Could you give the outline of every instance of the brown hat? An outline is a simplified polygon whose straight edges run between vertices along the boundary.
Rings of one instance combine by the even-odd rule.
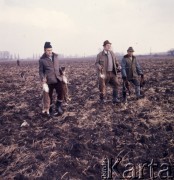
[[[131,47],[129,47],[127,51],[135,52],[133,51],[135,50]]]
[[[103,46],[108,45],[106,44],[111,44],[107,39],[105,42],[104,40]]]

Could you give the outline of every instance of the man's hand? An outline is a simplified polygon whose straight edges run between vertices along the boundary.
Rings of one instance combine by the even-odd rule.
[[[118,65],[117,68],[117,73],[121,72],[121,66]]]
[[[98,67],[98,68],[100,72],[103,68],[100,64]]]
[[[127,81],[127,77],[122,77],[123,81]]]
[[[41,81],[42,85],[48,81],[44,78],[44,79]]]

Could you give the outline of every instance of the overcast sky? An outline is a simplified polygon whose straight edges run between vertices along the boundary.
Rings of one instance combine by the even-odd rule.
[[[52,44],[53,50],[59,54],[72,55],[78,54],[79,55],[93,55],[97,54],[102,46],[104,40],[109,40],[112,44],[113,50],[116,52],[121,52],[126,53],[126,51],[129,46],[133,46],[137,54],[145,53],[149,53],[151,48],[152,52],[166,51],[174,47],[174,0],[0,0],[0,50],[7,50],[13,53],[19,53],[21,58],[31,57],[33,53],[42,53],[44,42],[49,40]]]

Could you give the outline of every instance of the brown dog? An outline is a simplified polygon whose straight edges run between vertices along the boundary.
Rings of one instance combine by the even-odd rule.
[[[49,115],[50,104],[49,89],[48,85],[49,84],[45,83],[43,85],[43,108],[42,113],[45,113]]]
[[[103,72],[103,68],[102,68],[99,73],[99,77],[102,79],[105,79],[105,76]]]
[[[60,70],[59,68],[60,74],[62,78],[62,82],[64,82],[62,84],[63,88],[62,86],[64,96],[64,100],[66,103],[67,105],[67,103],[70,99],[68,93],[68,88],[67,83],[68,85],[68,80],[66,76],[65,67],[61,67]]]
[[[142,89],[143,88],[145,84],[144,75],[142,75],[140,81],[140,88]]]

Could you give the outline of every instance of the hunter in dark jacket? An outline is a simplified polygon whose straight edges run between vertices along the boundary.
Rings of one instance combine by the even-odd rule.
[[[124,56],[122,60],[121,65],[122,69],[121,69],[123,81],[123,93],[124,101],[127,101],[126,96],[126,88],[125,84],[129,82],[130,82],[135,85],[135,90],[137,98],[138,99],[142,97],[143,97],[140,93],[140,80],[139,82],[138,78],[140,75],[142,79],[143,77],[143,72],[136,58],[133,54],[134,51],[132,47],[129,47],[127,51],[127,55]]]
[[[58,55],[52,52],[52,47],[50,43],[51,42],[46,42],[44,46],[44,53],[40,59],[39,62],[39,72],[40,78],[42,83],[47,83],[49,88],[49,94],[51,103],[49,104],[52,104],[52,99],[53,91],[55,88],[57,95],[57,100],[56,104],[57,110],[59,114],[63,114],[62,106],[63,96],[62,83],[60,74],[59,69],[60,68],[59,64]],[[52,105],[50,108],[50,114],[52,111]]]

